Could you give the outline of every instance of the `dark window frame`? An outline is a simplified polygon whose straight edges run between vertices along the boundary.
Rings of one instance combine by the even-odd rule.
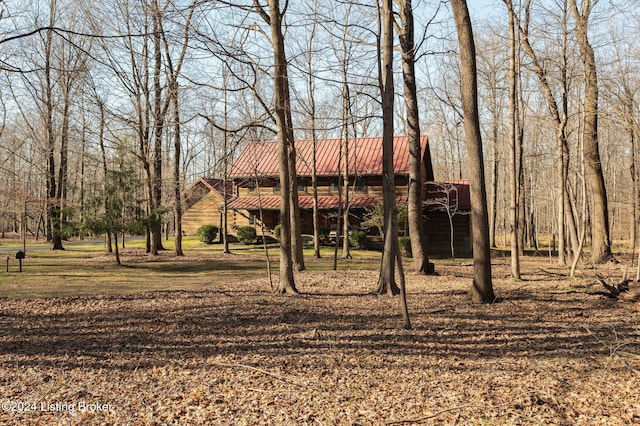
[[[307,191],[308,183],[306,179],[298,177],[297,180],[296,184],[297,192],[305,192]]]
[[[336,176],[337,177],[332,177],[330,182],[329,187],[330,192],[337,192],[339,191],[340,181],[340,177]]]

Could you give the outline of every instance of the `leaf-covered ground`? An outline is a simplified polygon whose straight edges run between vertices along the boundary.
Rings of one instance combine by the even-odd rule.
[[[272,294],[267,279],[216,282],[215,271],[207,278],[212,284],[203,290],[158,291],[133,294],[62,298],[6,299],[0,300],[0,424],[84,424],[152,425],[157,424],[284,425],[483,424],[492,425],[611,425],[640,424],[640,307],[637,301],[612,301],[600,295],[591,271],[575,282],[548,268],[549,262],[528,262],[524,281],[509,280],[506,263],[494,265],[495,289],[502,302],[485,306],[471,304],[466,294],[471,281],[472,266],[437,265],[441,276],[423,277],[408,272],[408,296],[413,330],[403,330],[398,299],[365,294],[375,286],[377,273],[363,270],[309,271],[295,276],[302,295],[293,297]]]

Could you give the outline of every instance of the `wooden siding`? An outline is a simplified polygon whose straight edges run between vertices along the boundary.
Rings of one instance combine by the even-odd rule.
[[[222,204],[222,198],[216,191],[211,191],[187,211],[183,217],[183,229],[186,234],[195,234],[198,228],[205,224],[213,224],[221,228],[221,215],[218,209]],[[448,254],[450,249],[449,244],[449,223],[446,213],[438,211],[426,211],[425,231],[428,242],[428,249],[430,253],[439,253]],[[454,218],[454,243],[457,254],[470,253],[471,249],[470,232],[470,216],[466,214],[457,214]],[[233,235],[235,229],[244,226],[253,226],[259,234],[261,225],[258,211],[236,210],[230,210],[228,214],[229,233]],[[279,210],[264,210],[263,214],[265,230],[270,234],[279,222]],[[310,210],[302,210],[302,232],[306,234],[312,234],[313,230]],[[336,219],[334,215],[321,211],[319,219],[320,226],[335,228]],[[352,208],[350,221],[356,229],[359,224],[364,210]],[[406,193],[406,187],[399,187],[400,192]],[[369,186],[370,193],[374,191]],[[270,198],[274,198],[272,193]]]
[[[210,191],[185,211],[182,218],[182,224],[183,232],[188,235],[192,235],[196,234],[198,228],[207,224],[212,224],[216,226],[220,229],[222,228],[222,215],[219,210],[219,207],[223,206],[223,197],[215,191]],[[231,226],[233,212],[228,212],[228,222]]]
[[[350,196],[366,196],[381,197],[383,190],[381,177],[374,176],[364,178],[364,188],[358,188],[354,187],[353,182],[350,182],[349,191]],[[280,195],[279,189],[274,186],[268,186],[266,181],[264,186],[256,187],[248,187],[243,184],[235,186],[234,193],[238,197],[271,197]],[[318,196],[334,196],[338,195],[338,190],[330,185],[330,179],[321,179],[318,184]],[[407,180],[406,176],[397,175],[395,180],[396,188],[396,194],[398,198],[406,198],[408,195]],[[299,196],[313,196],[313,189],[310,182],[305,189],[297,191]]]
[[[424,228],[427,240],[427,249],[429,253],[441,253],[446,254],[450,253],[450,227],[449,220],[445,212],[431,211],[426,213],[426,218],[424,224]],[[454,246],[456,253],[461,254],[463,253],[467,254],[471,253],[471,218],[469,214],[457,214],[453,216],[454,238]]]

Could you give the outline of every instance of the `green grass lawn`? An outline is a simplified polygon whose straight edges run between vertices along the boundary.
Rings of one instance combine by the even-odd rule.
[[[64,241],[65,250],[52,250],[46,241],[28,241],[26,247],[27,258],[23,262],[23,272],[18,272],[18,263],[14,254],[24,246],[21,240],[0,240],[0,297],[18,298],[41,297],[65,297],[88,296],[100,294],[124,294],[154,290],[207,289],[218,284],[250,280],[267,276],[267,265],[264,247],[260,244],[246,245],[239,243],[230,244],[231,254],[223,254],[223,245],[219,243],[206,245],[193,236],[183,237],[184,257],[176,257],[173,237],[162,241],[165,249],[157,256],[145,255],[145,240],[141,237],[127,237],[124,248],[120,248],[123,266],[116,266],[115,255],[106,253],[104,239],[91,239]],[[351,259],[343,259],[341,246],[337,252],[338,259],[337,266],[338,270],[376,270],[379,266],[381,252],[373,250],[350,249]],[[321,246],[321,259],[314,258],[313,246],[306,246],[304,250],[306,269],[312,271],[327,271],[333,269],[334,246]],[[276,243],[267,246],[272,272],[276,281],[279,265],[279,248]],[[435,258],[435,263],[450,264],[451,260],[446,258]],[[405,258],[405,265],[412,261]],[[410,266],[404,269],[411,270]]]
[[[183,242],[184,257],[175,257],[173,237],[162,242],[166,250],[155,256],[145,255],[145,239],[138,237],[125,239],[125,248],[120,248],[123,266],[116,266],[114,255],[106,253],[103,239],[92,239],[64,241],[65,250],[51,250],[49,243],[28,241],[26,247],[27,258],[23,262],[23,272],[18,272],[18,262],[15,258],[15,252],[22,249],[22,242],[15,240],[0,240],[0,248],[5,250],[0,254],[0,297],[17,298],[44,297],[71,297],[104,294],[123,294],[159,290],[206,289],[221,283],[243,281],[267,276],[267,264],[263,245],[230,244],[231,254],[224,256],[222,244],[205,245],[195,237],[184,237]],[[342,259],[342,251],[338,249],[338,268],[373,270],[379,266],[380,252],[351,249],[351,259]],[[314,259],[312,246],[304,249],[307,270],[329,270],[333,268],[334,247],[321,247],[321,259]],[[271,261],[272,274],[277,274],[279,263],[279,246],[270,244],[267,248]],[[7,273],[6,259],[9,263]]]

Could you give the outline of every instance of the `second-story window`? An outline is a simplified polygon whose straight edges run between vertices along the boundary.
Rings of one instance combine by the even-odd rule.
[[[302,178],[298,178],[297,181],[297,191],[300,192],[306,192],[307,188],[307,184],[306,180]]]
[[[330,191],[333,192],[338,192],[339,190],[339,177],[334,177],[331,179],[330,186]]]

